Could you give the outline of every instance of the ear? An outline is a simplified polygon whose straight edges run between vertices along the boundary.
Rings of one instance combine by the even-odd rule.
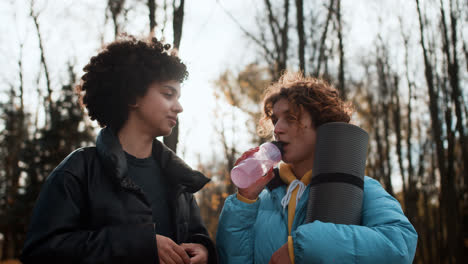
[[[130,100],[129,104],[128,102],[128,107],[131,109],[135,109],[139,107],[138,100],[136,99],[132,100]]]

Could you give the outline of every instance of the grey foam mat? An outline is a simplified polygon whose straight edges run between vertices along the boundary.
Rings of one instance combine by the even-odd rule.
[[[315,184],[311,184],[307,211],[306,222],[312,222],[316,220],[338,224],[350,224],[359,225],[361,221],[362,200],[363,196],[363,189],[347,182],[340,182],[340,177],[344,175],[358,178],[357,181],[362,182],[364,178],[367,151],[369,136],[367,132],[360,128],[350,124],[338,122],[324,124],[317,129],[317,139],[314,159],[313,178],[319,176],[324,178],[331,177],[336,178],[329,182],[325,181]]]
[[[336,224],[359,225],[361,222],[362,196],[362,190],[359,188],[353,185],[345,183],[337,183],[333,182],[331,183],[327,183],[311,186],[309,197],[310,201],[312,201],[312,209],[307,211],[307,219],[319,220],[323,222],[331,222]],[[325,198],[327,197],[332,197],[332,199]]]
[[[315,149],[313,176],[324,173],[344,173],[363,178],[365,169],[367,152],[367,148],[369,137],[367,132],[357,126],[346,123],[338,122],[323,124],[317,130],[317,139]]]

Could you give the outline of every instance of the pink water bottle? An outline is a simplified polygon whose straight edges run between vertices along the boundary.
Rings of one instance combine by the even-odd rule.
[[[281,161],[282,157],[282,143],[277,141],[269,142],[261,144],[258,151],[248,158],[242,161],[236,166],[231,170],[231,178],[233,182],[236,186],[240,188],[244,188],[248,187],[257,180],[261,177],[266,175],[267,172],[274,166]]]

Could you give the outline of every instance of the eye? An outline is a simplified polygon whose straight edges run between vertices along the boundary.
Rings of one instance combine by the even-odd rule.
[[[163,92],[163,95],[168,98],[172,98],[174,95],[174,93],[168,92]]]
[[[286,118],[288,122],[291,122],[296,121],[296,117],[294,115],[288,114]]]

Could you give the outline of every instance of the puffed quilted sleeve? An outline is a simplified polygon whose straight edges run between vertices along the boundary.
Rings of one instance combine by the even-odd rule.
[[[239,263],[246,264],[254,262],[254,226],[256,219],[260,201],[258,200],[251,204],[240,201],[234,193],[226,199],[224,206],[219,219],[217,234],[217,244],[220,261],[220,263],[230,264],[231,263]]]
[[[415,254],[417,242],[417,233],[404,214],[398,201],[387,193],[378,182],[366,176],[364,190],[362,220],[362,226],[325,223],[318,221],[302,225],[292,234],[294,243],[295,263],[299,264],[308,263],[412,263]]]

